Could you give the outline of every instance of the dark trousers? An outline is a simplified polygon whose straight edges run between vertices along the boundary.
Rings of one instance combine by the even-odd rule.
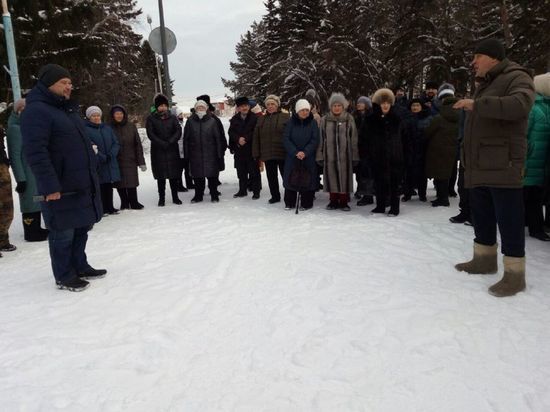
[[[315,191],[300,191],[300,203],[301,207],[308,209],[313,207],[313,203],[314,199]],[[284,198],[285,206],[292,208],[296,207],[297,198],[298,192],[293,190],[285,189]]]
[[[516,257],[525,257],[525,234],[523,189],[509,189],[486,187],[477,187],[470,190],[470,204],[472,217],[475,233],[475,242],[484,245],[494,245],[497,241],[497,225],[500,232],[502,245],[502,252],[505,256]]]
[[[111,183],[102,183],[100,186],[101,193],[101,197],[104,213],[112,213],[115,209],[113,203],[113,184]]]
[[[458,178],[458,186],[459,202],[459,206],[460,212],[464,214],[469,217],[471,216],[469,194],[469,189],[464,187],[465,175],[465,170],[460,163]]]
[[[458,172],[458,162],[454,161],[450,179],[448,181],[448,193],[452,194],[455,193],[455,187],[457,182]]]
[[[276,200],[280,200],[281,196],[279,187],[278,170],[282,177],[284,174],[284,160],[265,160],[265,165],[271,197]]]
[[[169,179],[168,178],[170,187],[173,200],[174,200],[178,198],[178,187],[179,179],[177,178],[171,178],[173,179]],[[165,199],[166,187],[166,179],[158,179],[157,182],[158,191],[159,195],[159,198],[164,199]]]
[[[206,184],[206,179],[208,179],[208,187],[211,195],[217,194],[217,189],[219,180],[217,175],[213,177],[203,178],[194,178],[195,192],[195,197],[203,198],[205,190]]]
[[[448,202],[449,200],[449,180],[447,179],[434,179],[434,187],[435,185],[437,199],[441,201]]]
[[[239,180],[239,192],[243,193],[247,193],[249,185],[253,193],[259,193],[261,189],[261,175],[256,161],[251,158],[246,160],[240,160],[235,159],[235,167],[237,171],[237,175]]]
[[[401,180],[401,174],[397,171],[389,171],[389,179],[382,169],[375,171],[375,179],[376,201],[377,208],[386,209],[386,200],[389,195],[390,207],[395,211],[399,211],[400,203],[399,194],[399,187]]]
[[[52,268],[54,276],[57,282],[66,282],[76,278],[78,274],[90,268],[85,251],[90,226],[60,231],[50,229],[48,239]]]
[[[544,194],[544,188],[540,186],[524,186],[524,193],[525,216],[530,235],[542,234],[544,230],[543,202]]]
[[[137,192],[137,188],[117,188],[117,191],[121,200],[121,209],[127,209],[131,207],[133,208],[137,206],[138,204]]]
[[[9,238],[8,231],[11,225],[14,215],[11,179],[8,166],[4,163],[0,163],[0,248],[9,245]]]

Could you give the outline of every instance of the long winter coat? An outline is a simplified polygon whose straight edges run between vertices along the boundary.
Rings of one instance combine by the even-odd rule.
[[[353,192],[353,166],[359,162],[358,141],[358,136],[354,118],[351,114],[344,112],[338,116],[331,114],[326,115],[322,118],[321,125],[321,138],[319,146],[317,150],[316,160],[323,165],[323,188],[325,192],[338,193],[349,193]]]
[[[87,121],[86,124],[86,132],[93,144],[97,145],[98,150],[97,157],[99,161],[99,166],[98,173],[101,184],[110,183],[114,183],[120,181],[120,172],[117,159],[120,147],[118,140],[111,127],[105,124],[97,124]]]
[[[358,148],[360,159],[366,159],[368,154],[367,137],[367,128],[366,126],[367,122],[366,120],[369,114],[365,111],[366,112],[361,112],[355,111],[353,115],[356,125],[358,137]]]
[[[467,113],[462,158],[465,171],[465,188],[471,188],[483,186],[507,188],[523,188],[523,176],[527,145],[526,139],[528,119],[535,97],[534,83],[528,71],[517,64],[505,59],[489,71],[475,92],[473,110]]]
[[[254,132],[252,154],[254,158],[258,158],[263,161],[274,160],[284,160],[286,156],[286,152],[283,146],[283,136],[286,125],[289,119],[289,114],[279,111],[272,114],[266,112],[264,116],[258,118],[257,124]]]
[[[313,191],[317,190],[319,185],[317,164],[315,158],[320,139],[320,131],[313,114],[311,112],[309,117],[303,120],[295,113],[287,123],[284,134],[283,143],[287,153],[285,161],[283,182],[285,189],[296,190]],[[305,188],[297,188],[292,186],[288,180],[297,160],[296,155],[300,150],[304,152],[306,156],[303,161],[311,177],[310,185]]]
[[[37,192],[36,181],[29,165],[23,155],[22,145],[23,145],[20,127],[20,116],[14,112],[10,116],[8,121],[7,140],[8,151],[13,174],[17,183],[26,182],[26,187],[25,192],[19,195],[21,213],[34,213],[40,211],[40,203],[32,201]]]
[[[258,117],[251,112],[243,119],[240,113],[236,113],[231,119],[228,133],[229,135],[229,148],[234,154],[234,159],[237,161],[244,161],[252,159],[252,150],[254,131],[257,123]],[[244,137],[247,143],[243,146],[240,146],[238,142],[240,137]]]
[[[157,112],[153,113],[147,118],[146,125],[147,136],[151,141],[151,163],[153,175],[155,179],[170,179],[181,178],[182,170],[182,164],[179,153],[178,140],[182,137],[182,132],[180,124],[176,117],[167,111],[163,113]]]
[[[135,125],[128,121],[127,112],[123,106],[116,105],[111,108],[111,113],[113,113],[113,109],[120,109],[124,115],[122,122],[118,123],[111,117],[110,123],[113,130],[118,139],[120,145],[120,149],[117,158],[121,176],[120,180],[115,186],[118,188],[135,188],[139,186],[138,167],[146,164],[144,157],[141,139]]]
[[[453,167],[456,162],[456,156],[458,144],[460,112],[452,107],[459,99],[453,98],[445,98],[441,103],[439,113],[432,121],[425,131],[426,145],[427,149],[426,154],[426,177],[437,179],[450,179],[452,173]]]
[[[23,138],[23,149],[24,155],[35,177],[39,195],[47,195],[59,192],[73,194],[64,196],[59,200],[41,203],[45,222],[47,227],[54,230],[65,230],[89,226],[99,221],[103,214],[99,189],[99,181],[97,173],[98,165],[96,156],[92,148],[92,141],[87,137],[84,125],[79,115],[78,105],[50,92],[40,81],[31,91],[26,99],[26,108],[21,115],[21,130]]]
[[[387,179],[392,175],[401,174],[404,166],[404,160],[402,124],[402,119],[395,113],[393,105],[387,115],[383,115],[381,108],[378,104],[373,104],[373,113],[367,118],[367,131],[369,151],[369,155],[374,173],[378,176],[382,176]]]
[[[550,177],[550,96],[544,96],[538,93],[534,105],[529,116],[528,135],[528,146],[524,185],[527,186],[542,186],[547,182]]]
[[[207,114],[201,119],[194,113],[186,123],[184,130],[184,148],[185,158],[189,161],[190,175],[194,178],[198,178],[213,177],[217,176],[220,170],[220,165],[223,161],[226,145],[225,137],[221,135],[217,122],[211,114]]]

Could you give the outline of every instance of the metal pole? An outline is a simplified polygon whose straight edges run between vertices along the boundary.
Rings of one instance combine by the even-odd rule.
[[[3,18],[4,31],[6,40],[6,47],[8,55],[9,69],[8,73],[9,73],[11,79],[13,98],[14,96],[14,102],[21,98],[21,92],[17,62],[15,44],[11,19],[7,4],[7,0],[2,0]]]
[[[164,65],[165,81],[165,88],[164,88],[166,96],[168,99],[170,106],[172,105],[172,94],[170,80],[168,59],[166,43],[166,36],[164,19],[163,4],[162,0],[159,0],[160,29],[161,31],[161,42],[163,61]]]
[[[163,94],[162,79],[161,72],[156,52],[154,52],[156,68],[157,76],[157,80],[155,83],[155,90],[157,87],[157,81],[158,83],[158,87],[159,93]],[[150,26],[150,31],[152,31],[152,20],[151,16],[147,15],[147,20]]]

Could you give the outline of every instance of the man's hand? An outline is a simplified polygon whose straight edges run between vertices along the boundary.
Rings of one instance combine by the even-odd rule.
[[[474,100],[472,99],[462,99],[455,103],[453,106],[454,109],[463,109],[467,111],[472,111],[474,107]]]
[[[59,200],[61,197],[61,193],[59,192],[55,192],[57,193],[50,194],[46,196],[45,200],[46,202],[51,201]]]
[[[245,138],[244,137],[240,137],[238,142],[240,146],[245,146],[243,145],[247,144],[247,142]]]
[[[302,151],[301,151],[297,153],[296,156],[299,160],[303,160],[306,156],[304,152]]]

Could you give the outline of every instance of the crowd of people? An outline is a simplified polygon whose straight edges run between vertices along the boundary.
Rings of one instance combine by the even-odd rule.
[[[452,84],[427,82],[424,92],[409,101],[403,90],[383,88],[353,101],[335,92],[324,106],[314,90],[309,90],[287,111],[276,94],[268,95],[263,102],[266,109],[246,95],[235,99],[236,113],[231,119],[227,137],[208,95],[198,96],[191,116],[185,121],[181,110],[170,108],[168,98],[158,94],[146,122],[146,132],[151,144],[151,169],[158,186],[158,207],[166,206],[166,183],[168,179],[173,204],[182,205],[178,192],[195,190],[191,203],[202,203],[207,185],[211,202],[220,202],[219,173],[225,169],[225,152],[230,149],[239,182],[234,198],[260,199],[262,189],[261,172],[265,167],[271,204],[283,201],[285,210],[310,210],[320,189],[329,194],[328,210],[349,211],[352,195],[358,207],[373,205],[372,213],[398,217],[401,204],[417,199],[427,203],[428,179],[432,179],[437,194],[430,206],[450,207],[449,197],[460,196],[460,213],[449,220],[475,226],[474,256],[471,261],[456,265],[457,270],[475,274],[497,273],[496,231],[500,229],[505,269],[503,279],[489,289],[494,296],[509,296],[525,289],[525,225],[533,238],[549,241],[544,225],[550,222],[548,203],[550,159],[550,73],[532,78],[527,70],[507,59],[501,42],[489,38],[476,47],[472,64],[477,76],[474,98],[459,98]],[[25,99],[15,102],[7,132],[9,160],[2,147],[0,154],[0,211],[0,252],[14,251],[7,234],[14,213],[8,164],[13,168],[27,241],[49,240],[54,277],[59,288],[75,291],[86,289],[89,279],[105,276],[106,270],[93,269],[87,262],[85,247],[89,229],[104,216],[119,214],[120,209],[144,209],[138,200],[139,170],[147,171],[141,139],[124,106],[111,106],[106,124],[100,107],[87,107],[84,122],[71,96],[71,75],[62,67],[50,63],[40,70],[37,84]],[[119,210],[114,206],[113,189],[121,197]],[[47,228],[41,228],[41,211]],[[285,193],[281,197],[280,175]],[[543,214],[546,201],[546,220]]]

